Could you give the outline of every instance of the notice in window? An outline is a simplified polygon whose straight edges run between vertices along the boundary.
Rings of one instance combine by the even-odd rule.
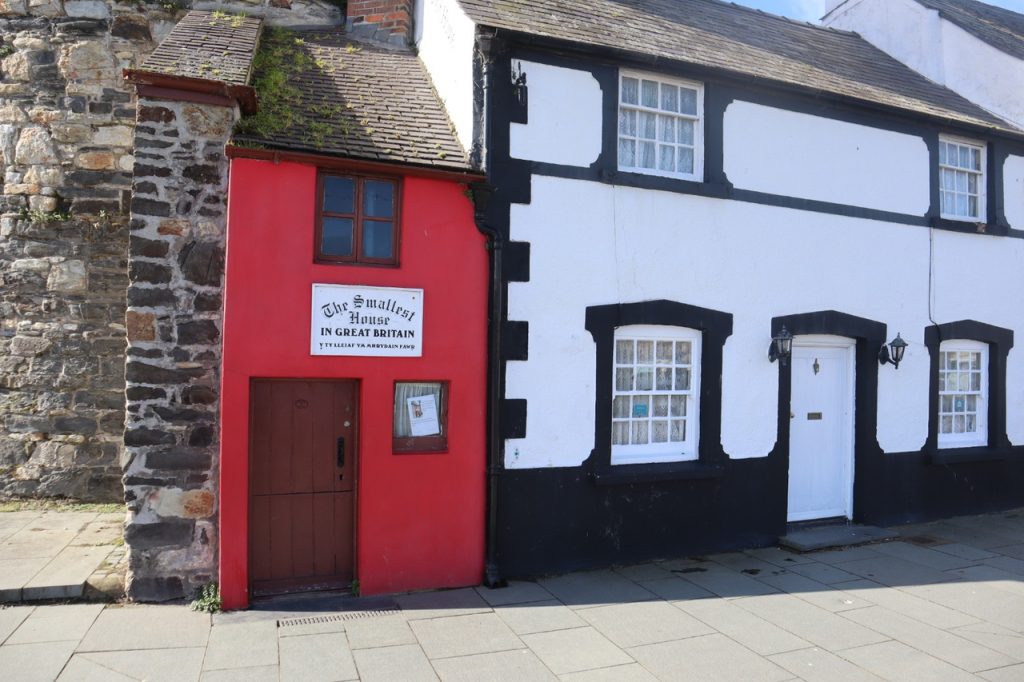
[[[410,423],[410,435],[414,437],[440,435],[440,424],[435,396],[433,394],[413,397],[407,399],[407,407]]]

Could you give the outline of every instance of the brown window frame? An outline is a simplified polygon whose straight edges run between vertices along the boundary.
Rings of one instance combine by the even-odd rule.
[[[400,240],[400,221],[402,190],[401,178],[397,176],[355,173],[320,170],[317,177],[315,238],[314,245],[314,262],[326,264],[347,264],[395,267],[399,265]],[[363,215],[363,186],[366,180],[389,182],[394,187],[392,225],[392,257],[386,259],[365,257],[361,255],[364,222],[387,222],[379,218],[370,218]],[[322,253],[323,223],[324,217],[331,218],[345,218],[353,220],[353,256],[338,256]],[[355,184],[353,203],[354,212],[350,214],[324,211],[324,201],[325,181],[326,177],[338,177],[354,180]]]
[[[394,403],[398,385],[403,383],[436,384],[441,385],[439,412],[438,416],[441,430],[440,435],[425,436],[392,437],[392,448],[394,454],[432,454],[448,452],[448,406],[450,398],[450,381],[446,380],[426,379],[402,379],[394,381],[394,389],[392,393],[392,415],[394,415]],[[394,435],[394,422],[391,430]]]

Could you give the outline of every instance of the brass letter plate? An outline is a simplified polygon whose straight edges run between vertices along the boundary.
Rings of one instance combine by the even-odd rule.
[[[822,420],[822,412],[810,412],[806,414],[808,420]]]

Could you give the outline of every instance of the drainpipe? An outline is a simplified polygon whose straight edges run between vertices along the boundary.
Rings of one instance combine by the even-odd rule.
[[[470,187],[475,208],[474,216],[477,229],[487,237],[490,254],[490,293],[488,307],[487,450],[487,516],[484,584],[490,588],[506,587],[507,582],[501,578],[497,563],[497,550],[499,482],[502,471],[500,418],[501,396],[501,323],[504,306],[504,290],[502,272],[504,239],[500,232],[488,224],[485,218],[489,201],[495,188],[488,183],[473,183]],[[478,55],[481,76],[477,81],[481,88],[476,102],[482,115],[478,121],[477,140],[485,140],[489,130],[490,109],[487,103],[491,77],[490,36],[482,35],[478,37]],[[474,151],[478,164],[486,157],[479,143]]]

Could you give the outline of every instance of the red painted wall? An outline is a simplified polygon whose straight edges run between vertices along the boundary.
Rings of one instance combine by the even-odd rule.
[[[481,580],[484,555],[486,350],[488,260],[484,237],[475,229],[471,206],[461,183],[405,176],[402,187],[400,268],[313,264],[316,167],[239,158],[232,160],[230,173],[222,371],[220,506],[220,582],[225,608],[248,606],[249,387],[251,377],[358,379],[360,383],[359,481],[357,497],[356,574],[364,594],[477,584]],[[418,358],[316,357],[310,355],[311,284],[317,283],[424,288],[423,356]],[[391,442],[394,381],[399,380],[450,380],[448,453],[393,455]]]

